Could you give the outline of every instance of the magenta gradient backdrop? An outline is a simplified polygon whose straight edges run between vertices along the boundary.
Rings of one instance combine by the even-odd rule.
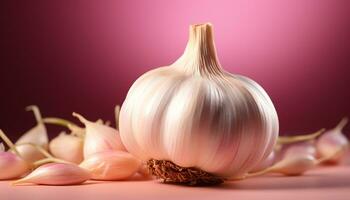
[[[245,75],[254,79],[264,87],[273,100],[279,115],[282,134],[289,134],[313,131],[323,127],[329,128],[336,124],[343,116],[350,115],[349,97],[350,77],[350,0],[272,0],[190,1],[186,0],[176,1],[153,0],[145,1],[126,0],[122,1],[76,1],[64,0],[20,1],[13,0],[0,2],[0,46],[1,50],[0,61],[1,72],[0,87],[1,96],[0,113],[0,127],[14,138],[35,124],[32,115],[23,111],[26,105],[35,104],[39,105],[44,116],[59,116],[73,120],[70,113],[75,110],[90,119],[103,118],[113,120],[113,105],[122,103],[130,86],[137,77],[153,68],[170,64],[182,54],[187,41],[189,24],[211,22],[214,26],[216,46],[222,66],[230,72]]]

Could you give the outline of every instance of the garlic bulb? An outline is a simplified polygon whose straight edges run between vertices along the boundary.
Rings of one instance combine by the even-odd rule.
[[[46,149],[48,148],[48,137],[46,128],[42,120],[42,118],[38,107],[36,106],[28,106],[27,108],[28,112],[29,110],[33,111],[34,114],[37,122],[37,125],[28,131],[24,134],[17,140],[15,144],[17,145],[21,144],[30,143],[38,145]],[[20,154],[27,162],[31,163],[41,159],[45,157],[45,156],[34,147],[30,145],[21,145],[17,147],[17,149]]]
[[[272,102],[262,87],[250,79],[243,76],[231,74],[222,69],[218,61],[213,40],[212,26],[208,24],[191,25],[189,40],[184,53],[176,62],[169,66],[155,69],[146,73],[136,80],[130,89],[120,111],[119,125],[122,141],[129,152],[144,161],[149,161],[150,171],[160,165],[165,165],[173,172],[158,170],[153,170],[155,175],[167,181],[193,184],[210,183],[210,178],[240,177],[249,171],[268,156],[272,150],[276,140],[279,126],[277,114]],[[182,174],[185,170],[188,174]],[[184,178],[178,179],[179,175]]]
[[[79,164],[83,159],[83,139],[79,137],[69,134],[65,134],[67,133],[63,132],[58,135],[58,136],[51,140],[49,147],[50,152],[56,157],[67,161]]]
[[[130,153],[122,151],[105,151],[107,152],[102,152],[94,154],[84,160],[79,166],[91,172],[92,177],[90,178],[97,180],[122,180],[130,177],[136,173],[141,166],[141,162],[134,157]]]

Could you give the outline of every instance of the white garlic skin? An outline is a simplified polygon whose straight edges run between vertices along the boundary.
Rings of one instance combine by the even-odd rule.
[[[144,161],[151,159],[168,160],[182,167],[196,167],[207,172],[224,177],[240,176],[246,173],[269,155],[272,150],[278,135],[278,119],[276,111],[270,99],[262,87],[250,79],[243,76],[229,74],[223,70],[217,60],[212,33],[211,24],[191,25],[190,32],[190,38],[184,54],[171,66],[158,68],[146,73],[136,80],[129,91],[121,109],[119,123],[122,142],[130,153]]]
[[[88,171],[74,164],[62,163],[50,163],[41,166],[37,168],[29,174],[23,178],[13,182],[13,184],[18,184],[29,183],[45,185],[69,185],[80,184],[90,179],[92,175]]]
[[[15,154],[10,152],[0,152],[0,180],[3,180],[16,178],[20,177],[25,174],[30,170],[30,167],[26,161],[19,157]]]
[[[63,132],[49,142],[49,149],[52,154],[57,158],[58,158],[71,162],[79,164],[83,161],[83,139],[79,137],[69,134]]]
[[[27,107],[26,110],[31,111],[33,111],[34,114],[37,122],[37,125],[29,130],[20,137],[16,142],[17,148],[16,148],[19,153],[23,159],[30,163],[37,161],[41,159],[46,158],[45,157],[38,149],[31,145],[25,144],[27,143],[31,143],[40,146],[46,150],[48,149],[48,141],[49,141],[46,127],[42,120],[41,114],[39,108],[36,106],[32,105]],[[22,144],[24,145],[19,145]]]
[[[289,157],[302,154],[313,155],[311,156],[317,157],[317,152],[316,147],[313,141],[305,141],[307,142],[302,142],[295,144],[290,145],[287,147],[286,148],[284,154],[283,152],[283,157]]]
[[[307,154],[299,154],[301,155],[297,155],[285,158],[280,161],[270,168],[269,172],[272,172],[281,173],[285,175],[294,176],[300,175],[313,168],[318,164],[318,162],[314,156]]]
[[[104,152],[101,152],[91,155],[83,161],[79,166],[91,172],[92,177],[91,178],[95,180],[123,180],[128,178],[134,175],[141,166],[141,162],[129,153],[122,151],[108,151]]]
[[[342,133],[342,129],[346,126],[348,122],[348,118],[343,118],[334,129],[329,130],[319,137],[316,144],[317,150],[318,153],[320,157],[327,157],[331,156],[332,157],[327,160],[327,163],[336,164],[340,162],[344,157],[347,153],[347,151],[349,148],[349,142],[346,136]]]
[[[346,154],[349,147],[349,143],[346,137],[342,134],[340,133],[328,132],[321,136],[317,142],[317,149],[320,157],[326,157],[331,155],[338,151],[337,155],[331,158],[326,162],[330,163],[335,163],[333,164],[339,163]]]

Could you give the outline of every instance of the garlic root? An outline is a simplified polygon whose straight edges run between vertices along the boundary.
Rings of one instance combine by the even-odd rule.
[[[163,180],[164,183],[178,183],[186,185],[215,185],[223,183],[225,179],[221,177],[211,174],[199,169],[192,167],[182,167],[177,165],[170,161],[150,159],[147,163],[148,168],[151,174],[157,178]]]

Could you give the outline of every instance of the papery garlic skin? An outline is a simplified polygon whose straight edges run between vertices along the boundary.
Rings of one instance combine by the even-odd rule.
[[[283,154],[283,157],[289,157],[302,154],[311,155],[315,157],[317,157],[317,152],[316,147],[314,143],[314,141],[305,141],[307,142],[303,142],[296,144],[294,144],[287,146]]]
[[[31,163],[46,157],[41,153],[41,152],[37,150],[38,149],[31,145],[27,145],[24,143],[29,143],[33,144],[38,145],[46,149],[48,148],[48,137],[46,128],[43,122],[41,117],[40,112],[37,106],[30,106],[26,108],[28,109],[26,110],[33,110],[34,113],[37,121],[37,125],[25,133],[17,140],[15,144],[18,145],[17,150],[20,154],[22,158],[24,158],[27,162]],[[23,144],[24,145],[19,145],[19,144]]]
[[[102,152],[94,154],[89,157],[83,161],[79,166],[91,172],[92,177],[90,178],[97,180],[123,180],[132,176],[139,170],[141,166],[141,162],[129,153],[122,151],[109,151],[105,152]]]
[[[315,167],[318,163],[318,162],[314,156],[305,154],[306,155],[301,154],[297,156],[287,157],[275,164],[269,171],[270,172],[283,173],[281,174],[293,176],[300,175],[309,170]]]
[[[58,158],[71,162],[79,164],[83,161],[83,139],[79,137],[68,134],[67,134],[63,132],[56,137],[50,141],[49,148],[50,152],[57,158]]]
[[[190,38],[184,53],[172,66],[158,68],[146,73],[136,80],[130,89],[120,111],[120,117],[119,124],[122,141],[129,152],[144,161],[151,159],[168,160],[182,167],[195,167],[210,173],[224,177],[240,176],[246,173],[269,155],[277,138],[279,125],[276,111],[270,99],[262,87],[250,79],[243,76],[233,75],[223,70],[218,62],[214,45],[211,24],[206,24],[190,26]]]
[[[126,150],[120,138],[120,136],[119,132],[115,129],[106,125],[96,122],[92,122],[86,119],[82,116],[76,113],[73,113],[73,116],[77,117],[84,124],[86,128],[85,127],[84,149],[83,147],[84,158],[88,158],[90,156],[96,153],[113,150],[122,150],[122,151]]]
[[[3,180],[17,178],[22,176],[30,170],[29,166],[27,162],[13,153],[9,152],[0,152],[0,180]]]
[[[346,151],[349,147],[349,143],[345,135],[339,134],[332,134],[334,133],[329,134],[325,133],[323,137],[320,137],[317,143],[317,148],[318,152],[321,157],[326,157],[331,155],[335,152],[340,149],[342,149],[337,155],[327,161],[330,163],[336,163],[340,162],[342,158],[346,155]]]
[[[90,173],[84,169],[80,168],[79,166],[74,164],[54,163],[50,163],[41,166],[25,177],[21,179],[14,182],[14,184],[32,183],[36,184],[49,185],[67,185],[80,184],[90,179]]]
[[[345,135],[343,135],[342,130],[348,122],[348,118],[343,118],[336,127],[326,132],[318,139],[316,144],[317,150],[318,153],[320,157],[328,157],[332,155],[334,155],[326,161],[329,163],[331,163],[336,164],[340,162],[342,158],[346,155],[347,151],[349,148],[349,142]]]

